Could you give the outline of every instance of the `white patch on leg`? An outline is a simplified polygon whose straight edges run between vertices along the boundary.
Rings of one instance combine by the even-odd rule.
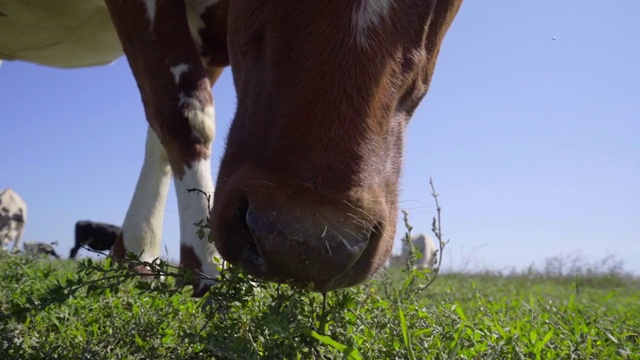
[[[180,222],[181,244],[191,247],[202,264],[202,272],[209,277],[214,277],[218,274],[217,269],[213,262],[213,256],[219,256],[214,244],[208,242],[209,232],[205,229],[205,235],[202,240],[198,236],[199,227],[195,225],[203,220],[206,225],[210,210],[207,195],[212,202],[214,191],[210,159],[201,159],[191,163],[191,168],[185,168],[185,173],[181,180],[177,178],[174,180],[176,190],[177,200],[180,217]],[[201,285],[211,285],[213,281],[203,281]],[[196,191],[189,192],[188,189],[196,189],[200,190],[206,194]]]
[[[188,118],[191,128],[206,141],[211,142],[215,135],[215,123],[214,125],[215,114],[214,107],[210,104],[203,104],[193,97],[187,96],[182,92],[179,96],[178,104],[181,109],[187,113],[183,114]]]
[[[181,63],[181,64],[171,67],[170,70],[173,75],[176,85],[178,85],[179,84],[181,75],[189,70],[189,65],[184,63]]]
[[[155,18],[156,10],[156,6],[157,0],[142,0],[146,8],[147,12],[147,16],[150,22],[150,28],[153,28]]]
[[[189,167],[185,166],[185,172],[181,179],[175,178],[175,186],[180,217],[181,243],[192,249],[202,265],[202,272],[212,278],[218,275],[217,269],[213,262],[213,257],[219,255],[213,244],[208,241],[209,237],[208,230],[202,240],[197,235],[199,229],[195,224],[207,219],[210,210],[206,195],[210,196],[212,202],[214,190],[211,169],[211,162],[209,158],[193,161]],[[197,134],[205,141],[211,144],[215,134],[215,113],[213,104],[209,103],[204,104],[193,97],[180,94],[179,99],[179,106],[185,113],[192,129]],[[198,191],[188,193],[187,189],[198,189],[206,194],[202,194]],[[200,286],[211,285],[212,281],[203,281]]]
[[[149,126],[147,134],[145,156],[142,168],[131,203],[125,217],[122,230],[124,243],[126,250],[141,255],[140,260],[145,261],[152,261],[161,255],[161,242],[164,213],[167,195],[172,173],[165,150],[154,131]]]
[[[389,10],[394,0],[360,0],[356,6],[352,15],[352,23],[353,21],[356,39],[359,45],[366,47],[367,45],[367,33],[370,27],[379,25],[381,21],[388,16]]]

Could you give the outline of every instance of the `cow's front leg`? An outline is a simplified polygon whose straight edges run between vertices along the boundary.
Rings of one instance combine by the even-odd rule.
[[[213,194],[213,184],[210,165],[211,145],[214,135],[214,111],[209,74],[204,67],[189,30],[184,1],[170,0],[158,1],[106,0],[109,10],[133,73],[140,89],[148,122],[165,150],[168,162],[175,179],[180,219],[181,243],[181,262],[183,266],[212,277],[218,274],[212,262],[216,251],[214,245],[208,242],[208,232],[201,241],[197,234],[198,229],[195,224],[206,218],[209,211],[205,197],[197,193],[188,193],[186,189],[195,188],[209,194]],[[124,237],[122,242],[127,250],[136,249],[136,243],[151,247],[139,235],[149,231],[159,235],[161,221],[152,223],[153,229],[144,229],[146,215],[139,216],[129,211],[123,231]],[[194,284],[194,294],[199,295],[211,281],[198,281]],[[135,195],[130,209],[139,208]],[[133,235],[132,239],[127,239],[128,233]]]
[[[184,176],[180,179],[176,177],[174,181],[180,218],[180,232],[181,236],[180,257],[181,266],[202,274],[209,278],[217,276],[217,269],[213,261],[214,256],[219,256],[215,247],[209,240],[209,230],[200,227],[208,224],[208,218],[210,207],[209,202],[213,200],[213,180],[211,175],[210,158],[193,161],[190,168],[186,169]],[[205,279],[194,283],[194,296],[202,296],[212,284],[212,279]],[[203,236],[202,240],[198,235],[198,231],[203,231]]]

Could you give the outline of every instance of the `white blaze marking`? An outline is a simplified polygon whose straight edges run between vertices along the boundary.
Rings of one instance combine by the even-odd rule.
[[[170,70],[174,77],[174,80],[177,86],[179,84],[181,75],[189,70],[189,65],[184,63],[181,63],[181,64],[171,67]]]
[[[156,4],[157,0],[142,0],[146,8],[147,12],[147,16],[150,21],[151,26],[149,27],[153,28],[155,18],[156,10]]]
[[[129,251],[138,254],[142,253],[140,259],[144,261],[151,261],[160,256],[161,252],[161,239],[165,205],[172,173],[170,169],[166,152],[154,131],[149,126],[147,134],[145,157],[142,168],[131,203],[127,212],[123,225],[123,235],[125,248]]]
[[[382,21],[380,20],[387,17],[390,8],[394,0],[360,0],[355,9],[352,15],[352,21],[355,27],[356,38],[358,43],[362,46],[367,46],[367,32],[371,26],[377,25]]]

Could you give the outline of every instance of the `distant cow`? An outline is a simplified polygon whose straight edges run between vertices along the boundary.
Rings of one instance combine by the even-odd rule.
[[[58,255],[51,244],[44,243],[38,242],[25,242],[23,245],[24,253],[29,256],[34,257],[38,256],[38,255],[42,254],[55,257],[57,259],[61,259]]]
[[[423,234],[419,234],[419,235],[412,237],[412,243],[416,252],[420,253],[422,257],[416,261],[416,267],[423,269],[434,269],[437,258],[437,251],[440,251],[432,238]],[[409,249],[405,246],[402,247],[402,255],[392,256],[390,260],[390,265],[399,265],[404,263],[409,258]]]
[[[78,221],[75,226],[75,245],[70,252],[70,258],[75,260],[77,253],[81,247],[85,246],[96,251],[109,251],[115,242],[117,237],[121,231],[121,228],[115,225],[85,220],[86,221]]]
[[[0,243],[3,246],[9,243],[13,240],[13,249],[17,248],[21,239],[27,220],[27,206],[23,199],[14,191],[10,188],[0,191]]]

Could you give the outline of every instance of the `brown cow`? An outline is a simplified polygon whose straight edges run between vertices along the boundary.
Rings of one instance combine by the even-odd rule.
[[[214,242],[225,259],[255,275],[324,291],[358,284],[382,267],[390,254],[396,229],[398,190],[406,125],[428,89],[443,38],[462,1],[458,0],[354,0],[328,1],[264,1],[234,0],[230,1],[228,47],[238,98],[238,109],[232,124],[218,177],[214,207],[211,217]]]
[[[463,0],[370,0],[310,1],[276,0],[105,0],[111,19],[99,0],[17,1],[0,0],[0,38],[0,58],[26,60],[54,66],[83,66],[109,62],[119,56],[120,45],[114,40],[112,22],[140,89],[149,126],[145,160],[121,235],[112,250],[120,258],[127,249],[149,260],[159,256],[163,210],[171,174],[175,177],[181,226],[181,265],[215,276],[216,270],[211,260],[217,248],[197,237],[194,223],[207,216],[207,199],[185,191],[193,187],[212,194],[210,148],[214,133],[214,109],[210,89],[225,66],[231,64],[239,105],[229,135],[217,182],[217,192],[211,216],[212,236],[222,257],[253,275],[323,291],[359,284],[383,265],[391,250],[396,222],[398,186],[406,124],[428,89],[442,40]],[[195,284],[197,296],[210,282]]]

